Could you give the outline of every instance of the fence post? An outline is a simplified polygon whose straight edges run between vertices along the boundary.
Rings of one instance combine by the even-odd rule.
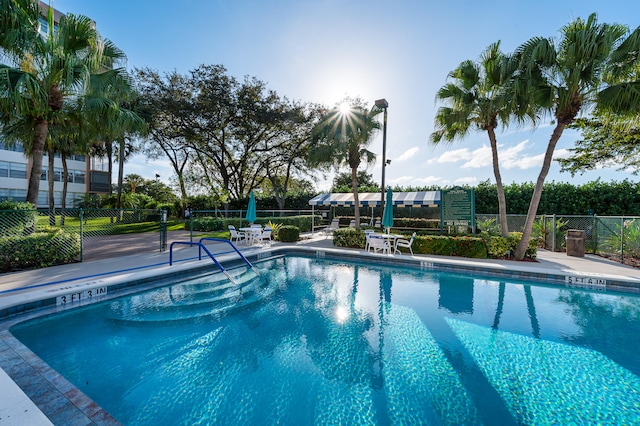
[[[83,260],[83,223],[84,219],[83,218],[83,210],[81,207],[79,212],[80,230],[80,262],[84,261]]]
[[[556,252],[556,215],[555,212],[552,216],[552,252]]]
[[[624,263],[624,216],[622,216],[621,219],[621,245],[620,249],[621,251],[621,255],[620,260],[623,265]]]
[[[160,233],[160,250],[161,252],[166,251],[167,239],[167,210],[162,208],[161,212]]]

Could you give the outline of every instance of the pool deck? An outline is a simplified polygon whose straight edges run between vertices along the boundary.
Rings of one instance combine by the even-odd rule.
[[[52,292],[87,281],[99,281],[110,277],[126,275],[132,276],[139,273],[149,273],[169,267],[169,252],[151,252],[40,269],[13,273],[0,274],[0,308],[10,302],[15,303],[15,298],[29,300],[44,292]],[[565,254],[539,250],[537,262],[522,262],[438,256],[427,256],[415,255],[414,259],[452,266],[483,269],[487,268],[531,274],[550,274],[630,282],[640,288],[640,270],[593,255],[582,257],[570,257]],[[0,327],[0,363],[0,387],[3,396],[0,400],[0,426],[11,425],[45,425],[56,424],[67,415],[63,408],[57,409],[58,417],[49,419],[2,368],[7,368],[9,354],[14,357],[18,351],[2,340],[3,333],[9,334],[5,327]],[[373,259],[383,255],[371,255],[361,250],[335,248],[330,236],[317,234],[308,236],[294,246],[317,250],[326,250],[336,253],[362,253]],[[100,412],[95,408],[92,416],[77,417],[73,424],[113,424],[117,422],[106,413]],[[70,390],[63,396],[69,399],[74,409],[80,404],[93,401],[73,401],[74,391]],[[181,258],[194,258],[195,249],[185,248]],[[242,248],[243,253],[249,254],[264,250],[260,247]],[[285,245],[275,242],[271,246],[275,248]],[[407,254],[388,256],[406,258]],[[39,371],[38,376],[47,374]],[[50,381],[63,378],[57,377]]]

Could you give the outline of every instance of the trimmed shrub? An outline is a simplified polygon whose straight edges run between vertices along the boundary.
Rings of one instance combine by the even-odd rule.
[[[35,224],[37,219],[38,213],[31,203],[23,202],[19,202],[4,200],[0,202],[0,237],[7,236],[17,236],[32,232],[35,228]]]
[[[359,230],[353,227],[344,228],[333,230],[333,244],[338,247],[363,248],[365,247],[365,241],[366,243],[365,235],[363,230]]]
[[[4,272],[17,270],[48,267],[77,261],[80,254],[80,235],[68,233],[56,228],[51,228],[42,232],[38,232],[25,236],[17,236],[5,238],[0,238],[0,271]]]
[[[511,232],[507,238],[500,236],[490,236],[486,239],[487,249],[489,257],[501,259],[508,258],[513,256],[522,237],[522,233],[518,232]],[[531,238],[528,248],[525,253],[525,257],[528,258],[535,259],[537,255],[537,239]]]
[[[412,247],[415,254],[429,254],[449,256],[458,256],[472,258],[487,258],[487,246],[485,242],[482,238],[472,237],[431,236],[430,236],[416,236]]]
[[[300,230],[297,226],[286,225],[285,226],[281,226],[278,232],[278,237],[279,241],[284,242],[298,242],[300,235]]]
[[[225,228],[223,220],[213,217],[197,217],[192,219],[193,227],[193,231],[207,232],[224,230]],[[190,230],[190,225],[189,221],[185,221],[185,229]]]

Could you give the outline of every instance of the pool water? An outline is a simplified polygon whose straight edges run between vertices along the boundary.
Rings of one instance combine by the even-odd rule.
[[[260,263],[260,279],[251,279],[251,273],[238,270],[235,278],[243,294],[216,276],[183,281],[164,287],[24,322],[10,330],[23,343],[121,422],[128,425],[261,424],[587,424],[634,424],[640,419],[640,361],[637,350],[640,333],[640,297],[463,275],[300,257],[285,257]]]

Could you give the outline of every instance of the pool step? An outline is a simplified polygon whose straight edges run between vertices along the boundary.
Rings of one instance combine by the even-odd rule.
[[[190,321],[206,317],[222,316],[262,301],[277,291],[284,283],[284,274],[273,271],[262,271],[258,276],[252,271],[245,271],[234,277],[236,285],[229,282],[216,281],[207,291],[202,282],[190,284],[183,283],[147,292],[133,302],[125,305],[123,301],[114,302],[110,308],[109,319],[114,322],[132,324],[157,324],[163,322]],[[175,286],[179,286],[178,298],[173,294]]]

